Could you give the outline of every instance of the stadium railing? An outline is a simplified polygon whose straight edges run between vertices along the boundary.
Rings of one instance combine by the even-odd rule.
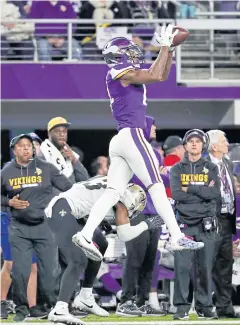
[[[240,19],[210,19],[207,18],[199,20],[186,19],[184,20],[177,20],[177,24],[186,28],[190,31],[190,35],[188,39],[181,47],[177,47],[176,55],[177,79],[178,83],[192,84],[211,83],[220,84],[222,83],[232,85],[240,83]]]
[[[115,36],[124,35],[131,37],[144,49],[146,62],[150,62],[157,56],[157,48],[151,45],[154,32],[159,25],[171,22],[189,29],[190,35],[188,39],[181,47],[177,47],[176,55],[177,81],[181,83],[190,84],[202,83],[231,84],[239,84],[240,80],[240,12],[215,12],[201,12],[202,19],[177,19],[176,21],[170,20],[155,19],[149,20],[144,19],[124,20],[120,19],[99,21],[96,25],[96,21],[87,19],[75,20],[39,19],[37,20],[11,20],[11,23],[17,23],[31,22],[39,27],[42,24],[67,24],[66,34],[62,36],[66,37],[68,49],[67,54],[62,56],[58,54],[57,61],[50,61],[59,63],[59,59],[64,59],[64,62],[75,62],[72,58],[72,42],[73,38],[77,39],[82,49],[82,60],[75,63],[98,63],[103,62],[101,51],[103,45],[106,41]],[[38,62],[37,41],[38,36],[34,33],[30,35],[34,41],[35,51],[34,62]],[[19,62],[23,63],[22,58],[18,56],[13,60],[5,60],[2,57],[2,62],[10,63]],[[10,22],[6,20],[2,20],[2,24]],[[4,49],[4,43],[1,48]]]

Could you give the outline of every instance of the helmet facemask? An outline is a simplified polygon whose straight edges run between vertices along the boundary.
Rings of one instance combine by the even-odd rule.
[[[133,66],[140,67],[140,63],[144,63],[144,56],[142,51],[138,45],[132,42],[130,44],[126,46],[122,45],[114,45],[110,46],[106,45],[102,53],[107,64],[111,67],[112,67],[117,64],[131,63]]]

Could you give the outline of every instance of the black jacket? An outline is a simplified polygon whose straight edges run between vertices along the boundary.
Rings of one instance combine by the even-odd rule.
[[[220,179],[218,173],[218,167],[211,162],[203,158],[194,163],[189,161],[187,155],[181,161],[173,166],[170,171],[170,184],[172,193],[172,197],[175,201],[175,205],[180,224],[181,223],[192,225],[198,224],[204,217],[216,216],[217,210],[217,205],[216,201],[219,200],[220,194]],[[214,186],[209,186],[210,181],[214,181]],[[182,191],[182,187],[187,187],[187,192]]]
[[[236,203],[236,192],[234,178],[234,171],[233,173],[234,167],[232,161],[228,159],[224,158],[223,157],[223,162],[225,165],[229,174],[231,181],[235,199],[234,204],[234,212],[230,220],[231,221],[232,233],[232,234],[236,234],[236,214],[237,210]],[[220,194],[220,198],[217,202],[217,207],[218,215],[220,218],[221,213],[222,203],[222,199]],[[210,156],[209,155],[207,158],[210,162],[211,160]]]
[[[25,209],[22,210],[11,208],[11,213],[12,217],[20,221],[20,222],[32,225],[41,223],[44,219],[44,210],[52,194],[53,187],[55,187],[61,191],[67,191],[72,187],[72,183],[65,176],[60,173],[56,167],[38,158],[34,158],[32,162],[26,167],[21,166],[17,164],[16,160],[12,160],[6,167],[4,167],[1,173],[1,204],[4,206],[8,206],[9,199],[13,198],[15,195],[19,194],[19,199],[28,201],[30,205]]]

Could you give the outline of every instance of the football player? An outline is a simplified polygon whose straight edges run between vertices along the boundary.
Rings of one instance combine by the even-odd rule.
[[[94,231],[105,217],[107,213],[119,200],[122,196],[134,173],[146,187],[150,195],[158,215],[162,217],[168,228],[171,234],[172,250],[194,250],[202,248],[205,244],[195,242],[183,234],[178,225],[170,203],[166,195],[165,189],[158,168],[158,163],[156,157],[150,144],[146,139],[143,131],[146,126],[146,109],[147,105],[146,88],[146,84],[161,82],[167,79],[171,67],[173,46],[172,45],[174,36],[178,33],[178,30],[173,31],[173,25],[169,24],[167,27],[163,26],[161,30],[161,35],[156,34],[156,38],[161,47],[158,56],[149,69],[141,69],[141,63],[143,63],[143,54],[139,46],[130,40],[124,37],[118,37],[111,40],[106,44],[102,52],[105,60],[109,67],[106,79],[107,90],[110,98],[112,114],[117,123],[119,133],[110,141],[109,154],[111,162],[108,173],[107,187],[97,202],[93,206],[85,227],[73,237],[73,242],[82,249],[91,258],[97,260],[102,260],[102,255],[92,241]],[[126,238],[129,232],[127,225],[123,230]]]
[[[99,316],[109,316],[106,311],[96,304],[92,291],[93,284],[99,270],[101,262],[88,260],[84,253],[77,248],[72,242],[72,235],[83,228],[84,222],[84,218],[88,216],[93,205],[103,192],[107,185],[107,176],[98,176],[86,181],[74,184],[71,190],[60,194],[52,199],[45,211],[46,215],[49,219],[50,226],[55,235],[56,242],[59,249],[59,253],[66,266],[66,268],[62,276],[59,295],[59,299],[55,307],[50,313],[48,317],[49,321],[68,323],[82,324],[83,322],[69,313],[68,305],[81,275],[85,270],[88,264],[92,264],[91,272],[86,272],[82,288],[75,305],[86,311],[93,313]],[[147,229],[159,228],[162,220],[158,218],[149,218],[146,222],[144,221],[136,226],[131,227],[128,219],[144,209],[146,202],[146,197],[145,193],[141,187],[133,184],[129,184],[123,196],[113,209],[109,211],[109,215],[115,216],[118,234],[122,226],[128,223],[132,238],[134,238]],[[105,238],[98,228],[94,233],[93,237],[94,242],[103,256],[108,246]],[[120,239],[125,240],[124,234],[120,231]]]

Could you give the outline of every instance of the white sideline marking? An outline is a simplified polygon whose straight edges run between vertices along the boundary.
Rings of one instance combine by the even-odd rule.
[[[142,325],[185,325],[183,324],[192,325],[214,325],[233,325],[237,324],[240,325],[240,321],[230,320],[207,320],[201,319],[203,320],[188,321],[190,320],[182,321],[148,321],[144,316],[144,321],[140,322],[121,322],[117,321],[101,322],[85,322],[86,325]],[[38,323],[29,321],[25,321],[25,324],[44,325],[65,325],[62,323]],[[1,324],[2,324],[8,325],[12,323],[7,323],[1,322]],[[13,323],[16,325],[23,325],[23,323]]]

